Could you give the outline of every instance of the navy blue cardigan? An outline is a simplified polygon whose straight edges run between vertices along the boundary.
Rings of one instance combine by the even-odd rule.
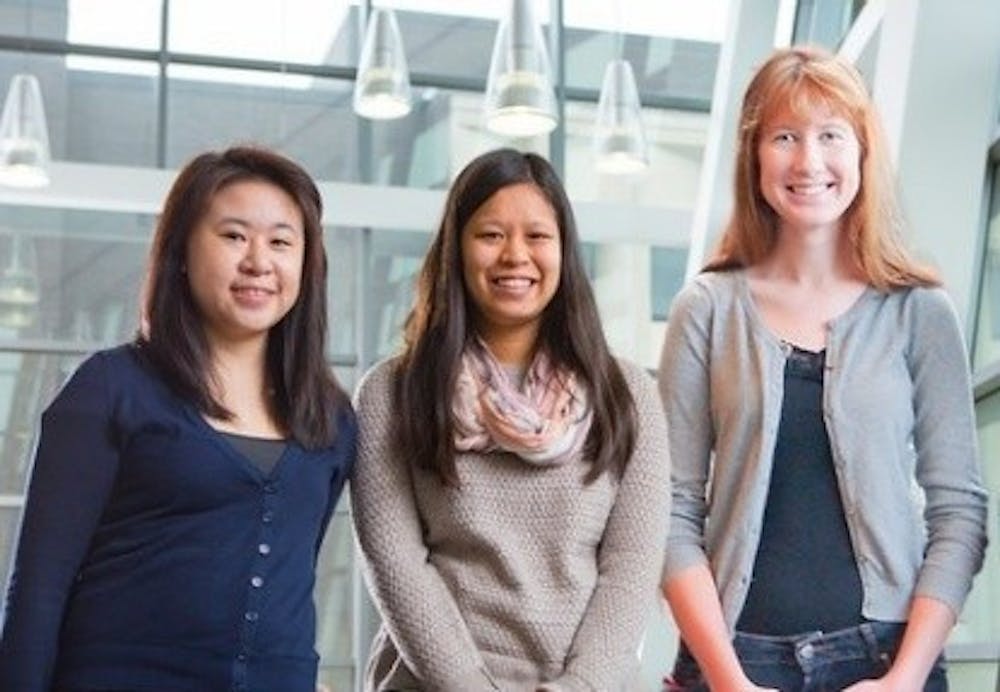
[[[21,692],[68,690],[314,692],[318,658],[315,652],[314,568],[320,543],[355,456],[357,426],[349,410],[340,416],[333,448],[309,452],[291,441],[270,475],[264,475],[203,420],[193,407],[174,396],[156,373],[143,363],[133,345],[97,353],[84,362],[44,413],[6,605],[6,615],[0,647],[0,689]]]

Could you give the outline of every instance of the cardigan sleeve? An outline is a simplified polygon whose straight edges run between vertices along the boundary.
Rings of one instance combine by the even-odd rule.
[[[359,451],[350,489],[355,528],[369,590],[392,640],[410,671],[428,688],[445,692],[473,692],[497,689],[451,593],[429,560],[429,552],[423,540],[421,524],[408,464],[392,452],[391,362],[386,362],[371,371],[360,383],[355,404],[359,426]]]
[[[58,651],[58,637],[71,590],[111,490],[119,460],[109,414],[108,373],[102,353],[84,361],[42,416],[37,448],[28,488],[17,549],[7,591],[4,625],[0,646],[0,689],[24,692],[47,692],[51,688]]]
[[[710,345],[711,299],[707,292],[696,280],[685,288],[674,301],[667,326],[658,375],[658,382],[667,420],[672,466],[672,510],[666,547],[663,578],[668,579],[685,568],[707,561],[704,536],[707,511],[706,490],[710,474],[711,460],[715,439],[711,415],[710,380]]]
[[[331,475],[327,502],[320,529],[316,538],[314,553],[318,556],[321,550],[330,523],[341,495],[344,486],[354,466],[357,455],[357,422],[352,408],[348,408],[338,414],[336,421],[336,438],[334,442],[334,453],[346,455],[348,461],[346,465],[336,465],[335,470]]]
[[[947,294],[941,289],[915,289],[912,296],[914,330],[911,336],[909,359],[912,380],[915,427],[913,442],[917,457],[916,476],[926,498],[924,513],[927,530],[927,546],[915,593],[942,601],[958,613],[983,562],[986,543],[987,494],[982,484],[977,447],[977,437],[967,356],[957,316]]]
[[[541,690],[595,692],[621,688],[636,668],[638,648],[651,612],[658,607],[657,587],[662,565],[662,551],[670,508],[670,466],[666,425],[654,378],[636,366],[623,364],[637,412],[638,433],[635,448],[620,482],[598,551],[598,579],[567,657],[564,674],[552,682],[539,686]]]

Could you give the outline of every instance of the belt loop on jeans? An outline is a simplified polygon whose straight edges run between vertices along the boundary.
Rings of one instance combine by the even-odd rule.
[[[868,649],[871,659],[881,661],[888,666],[890,663],[890,655],[886,652],[882,651],[882,646],[876,634],[875,629],[872,624],[866,622],[858,625],[858,630]]]

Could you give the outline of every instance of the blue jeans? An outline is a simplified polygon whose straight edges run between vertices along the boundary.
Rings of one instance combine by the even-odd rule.
[[[783,692],[835,692],[861,680],[879,678],[887,672],[899,648],[905,624],[878,622],[868,622],[857,626],[829,633],[815,632],[789,636],[767,636],[737,632],[732,643],[746,675],[757,685],[779,689]],[[696,662],[682,643],[672,675],[666,681],[665,690],[672,692],[707,692],[708,688]],[[939,657],[924,687],[924,692],[947,692],[948,688],[943,659]]]

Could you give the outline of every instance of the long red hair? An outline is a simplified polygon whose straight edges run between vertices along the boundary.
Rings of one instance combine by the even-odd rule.
[[[853,65],[820,47],[800,46],[776,51],[756,72],[745,93],[738,127],[738,146],[734,180],[734,210],[717,248],[703,271],[712,271],[751,266],[765,259],[776,246],[779,218],[763,197],[760,186],[759,139],[763,124],[778,110],[788,109],[797,115],[804,115],[820,108],[844,117],[852,126],[861,148],[861,184],[857,196],[844,214],[843,225],[857,270],[868,283],[882,291],[917,285],[937,285],[941,282],[935,270],[916,261],[905,248],[902,238],[903,226],[884,134],[864,81]]]

